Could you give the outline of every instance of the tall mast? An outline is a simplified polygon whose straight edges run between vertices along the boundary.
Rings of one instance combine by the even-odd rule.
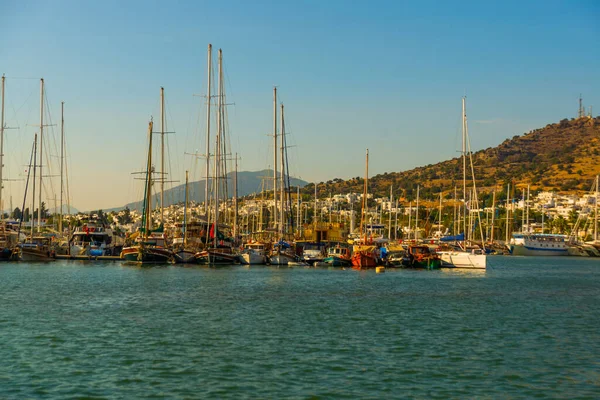
[[[160,106],[161,120],[161,170],[160,174],[161,180],[161,195],[160,199],[161,221],[161,225],[165,226],[164,225],[164,193],[165,173],[164,150],[164,141],[165,131],[164,127],[165,123],[164,97],[164,89],[162,86],[160,89],[160,96],[161,102]]]
[[[462,97],[462,150],[463,172],[463,211],[464,227],[465,239],[468,239],[467,234],[466,217],[466,97]]]
[[[31,236],[33,239],[33,221],[36,217],[33,215],[35,203],[35,174],[37,151],[37,140],[38,136],[36,132],[33,141],[33,184],[31,196],[31,211],[29,214],[29,222],[31,225]],[[25,213],[25,210],[22,211]]]
[[[273,105],[274,109],[273,116],[273,127],[274,149],[274,173],[273,177],[274,191],[273,189],[274,197],[274,227],[278,227],[278,216],[277,195],[277,89],[275,86],[273,89]]]
[[[207,96],[207,105],[206,128],[206,161],[205,192],[205,196],[204,200],[206,213],[207,217],[207,224],[209,221],[209,214],[208,210],[209,198],[209,184],[210,148],[210,133],[211,101],[212,59],[212,46],[210,43],[208,46],[208,54],[207,73],[208,77]]]
[[[149,233],[150,227],[150,223],[152,212],[151,201],[152,179],[152,139],[153,123],[154,122],[150,121],[148,130],[149,142],[149,146],[147,163],[146,178],[146,186],[145,190],[146,194],[146,206],[144,212],[145,217],[144,234],[144,238],[147,238]]]
[[[37,230],[39,234],[41,227],[41,222],[42,188],[42,181],[43,147],[43,129],[44,125],[43,121],[44,111],[44,81],[43,77],[40,81],[40,141],[39,150],[40,156],[39,171],[39,191],[38,214],[38,225]],[[35,205],[35,199],[34,201],[34,207]],[[34,211],[32,209],[32,214]]]
[[[215,210],[213,247],[217,247],[219,212],[219,187],[221,155],[221,137],[223,128],[221,116],[223,111],[222,90],[222,50],[219,48],[218,55],[218,83],[217,128],[217,133],[215,146],[214,183],[215,193],[214,197],[215,201]]]
[[[362,244],[366,244],[366,230],[363,232],[363,228],[365,224],[365,208],[368,203],[366,199],[367,195],[368,183],[368,168],[369,152],[367,148],[366,153],[366,165],[364,185],[361,212],[360,233],[362,238],[363,233],[365,234]]]
[[[2,202],[3,173],[3,155],[4,157],[3,151],[4,133],[5,123],[4,119],[5,107],[5,76],[3,75],[1,79],[1,99],[0,122],[0,219],[3,219],[3,210],[4,210]]]
[[[183,234],[184,236],[183,238],[184,248],[187,244],[187,218],[188,196],[188,188],[189,174],[187,170],[186,170],[185,191],[185,201],[184,208],[183,229]]]
[[[285,229],[284,206],[285,175],[285,162],[284,155],[285,147],[284,142],[285,144],[284,120],[284,106],[285,105],[281,104],[281,129],[280,127],[281,144],[280,148],[281,152],[281,171],[280,176],[281,180],[280,201],[281,205],[280,220],[280,237],[284,234]]]
[[[63,229],[63,182],[64,160],[64,100],[61,104],[61,144],[60,179],[60,208],[59,227],[59,231],[62,235]]]

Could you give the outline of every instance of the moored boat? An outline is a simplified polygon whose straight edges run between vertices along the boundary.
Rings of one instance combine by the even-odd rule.
[[[327,253],[327,257],[322,262],[330,266],[340,267],[351,266],[352,264],[352,259],[350,249],[349,247],[337,245],[329,248]]]
[[[247,265],[266,264],[267,260],[266,251],[266,245],[261,242],[255,242],[251,243],[247,243],[244,247],[244,249],[240,255],[240,262]]]
[[[55,253],[51,245],[51,239],[43,236],[38,236],[28,239],[26,242],[19,245],[20,251],[19,259],[22,261],[35,262],[47,262],[55,260]]]
[[[434,252],[426,245],[409,245],[404,257],[403,262],[403,266],[411,268],[437,269],[441,267],[442,262],[439,256]]]
[[[514,233],[510,242],[511,254],[521,256],[565,256],[569,255],[569,245],[567,241],[568,237],[566,235],[552,234],[528,234]]]

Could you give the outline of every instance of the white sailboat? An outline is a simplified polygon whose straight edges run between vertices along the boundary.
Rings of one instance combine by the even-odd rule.
[[[466,240],[458,244],[462,246],[461,250],[450,250],[438,251],[443,263],[456,268],[475,269],[486,269],[487,263],[487,256],[483,250],[474,248],[468,251],[466,245]],[[472,176],[473,188],[475,194],[473,197],[476,203],[478,203],[476,193],[474,172],[470,149],[470,145],[468,139],[468,133],[466,111],[466,100],[463,96],[462,103],[462,149],[463,171],[463,198],[465,210],[463,217],[465,232],[467,227],[466,220],[466,200],[467,196],[466,189],[466,172],[467,164],[466,157],[468,144],[468,151]],[[483,231],[480,236],[483,238]],[[475,208],[479,208],[477,204]],[[481,222],[479,226],[481,230]],[[467,236],[465,239],[469,239]]]

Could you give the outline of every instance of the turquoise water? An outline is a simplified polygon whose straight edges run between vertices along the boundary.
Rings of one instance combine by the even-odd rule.
[[[334,269],[254,267],[235,266],[217,269],[170,266],[150,268],[127,267],[116,263],[90,263],[59,261],[49,264],[0,264],[0,398],[274,398],[532,398],[600,398],[600,259],[566,258],[515,258],[490,256],[486,272],[388,270],[385,274]]]

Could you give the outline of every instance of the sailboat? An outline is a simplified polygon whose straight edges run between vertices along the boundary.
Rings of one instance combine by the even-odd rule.
[[[18,237],[16,233],[7,229],[6,224],[3,220],[0,224],[0,261],[8,261],[16,259],[18,249],[15,248],[18,241]],[[3,214],[2,200],[3,178],[3,167],[4,163],[3,159],[4,153],[4,137],[5,123],[4,119],[5,103],[5,76],[3,75],[1,79],[1,99],[0,122],[0,214]],[[0,219],[2,219],[3,215],[0,215]]]
[[[443,263],[456,268],[475,269],[486,269],[487,257],[483,250],[474,248],[467,252],[467,241],[464,240],[457,243],[461,248],[461,250],[446,250],[438,251]],[[468,139],[468,133],[466,111],[466,98],[462,98],[462,149],[463,171],[463,199],[465,210],[463,213],[463,226],[466,232],[467,225],[466,204],[467,200],[466,181],[466,175],[467,163],[466,159]],[[474,172],[471,156],[470,145],[469,143],[468,153],[470,162],[473,186],[473,190],[475,194],[473,197],[477,204],[477,199]],[[479,225],[481,229],[481,222]],[[465,239],[469,239],[467,236]]]
[[[223,233],[225,226],[219,224],[220,200],[220,189],[223,184],[224,180],[221,176],[222,171],[226,162],[226,155],[224,151],[224,132],[225,128],[224,123],[224,87],[222,65],[222,52],[219,48],[218,59],[218,65],[219,71],[217,117],[217,131],[215,145],[213,176],[213,207],[214,219],[207,229],[208,235],[205,249],[195,254],[195,259],[197,263],[211,265],[220,264],[224,264],[228,265],[236,263],[238,259],[237,255],[233,253],[232,243]],[[207,207],[207,222],[209,219],[210,213]],[[210,104],[210,93],[209,91],[208,101]],[[209,45],[209,61],[211,47]],[[210,149],[207,146],[207,155]],[[208,120],[211,115],[207,115]]]
[[[285,161],[285,137],[284,110],[283,103],[281,106],[281,124],[279,136],[281,136],[280,159],[281,163],[280,180],[280,210],[277,206],[277,162],[277,114],[277,89],[274,87],[274,158],[275,164],[274,175],[275,187],[274,191],[275,205],[275,226],[277,229],[277,235],[278,241],[274,243],[269,258],[270,265],[291,265],[296,263],[298,259],[291,244],[285,241],[286,225],[284,216],[286,207],[284,197],[284,193],[286,189],[285,176],[286,172]]]
[[[367,238],[365,222],[365,209],[367,205],[368,172],[369,152],[367,148],[366,153],[366,169],[363,194],[361,212],[360,233],[361,237],[360,242],[357,246],[356,243],[353,248],[352,263],[354,269],[376,268],[377,264],[377,259],[374,253],[376,247],[372,245],[367,245]]]
[[[152,166],[152,138],[153,122],[150,120],[148,130],[149,142],[148,155],[145,175],[145,194],[143,204],[141,234],[138,238],[137,244],[125,248],[121,251],[120,258],[130,263],[140,264],[163,263],[168,263],[173,261],[173,254],[166,246],[164,232],[162,232],[162,225],[159,230],[151,231],[152,209],[151,205],[152,193],[151,194],[153,180],[152,177],[154,170]]]

